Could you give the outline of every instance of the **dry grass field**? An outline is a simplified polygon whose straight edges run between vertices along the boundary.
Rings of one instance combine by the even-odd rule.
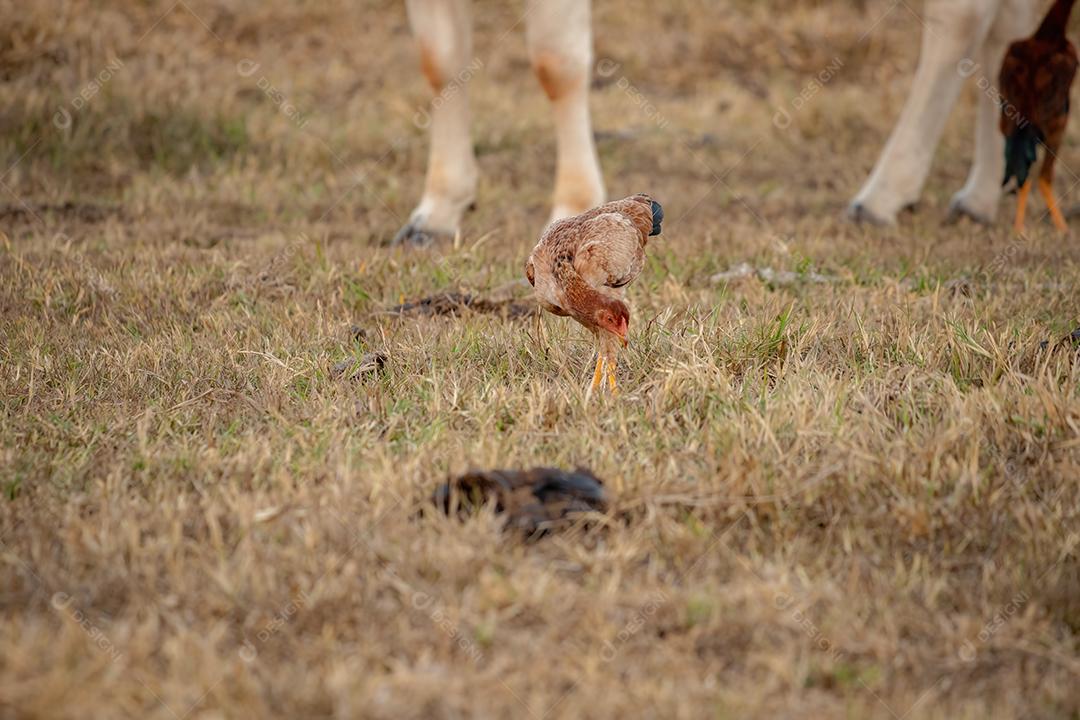
[[[920,3],[828,1],[596,2],[594,122],[610,197],[646,190],[664,203],[668,220],[630,297],[635,312],[617,396],[585,399],[593,339],[571,321],[467,312],[445,317],[388,314],[393,304],[443,291],[525,296],[515,281],[547,215],[554,159],[551,114],[527,63],[520,3],[477,2],[476,54],[483,65],[470,84],[482,187],[459,239],[421,251],[386,246],[421,194],[427,139],[414,119],[429,101],[401,4],[388,0],[0,2],[0,718],[553,718],[557,717],[1076,718],[1080,715],[1080,487],[1080,358],[1067,337],[1080,312],[1080,247],[1054,233],[1036,198],[1025,237],[1007,231],[1013,200],[1003,201],[997,227],[941,222],[969,167],[973,87],[951,119],[922,202],[893,229],[848,225],[842,211],[870,168],[904,100],[918,53]],[[533,543],[504,532],[490,509],[465,522],[423,511],[437,482],[468,467],[587,466],[607,481],[611,512]],[[1080,141],[1067,139],[1057,180],[1066,207],[1080,199]],[[334,368],[373,351],[386,354],[383,370]],[[743,261],[780,276],[713,279]]]

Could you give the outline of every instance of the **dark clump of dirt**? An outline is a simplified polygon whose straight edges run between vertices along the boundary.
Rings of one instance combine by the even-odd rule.
[[[472,470],[437,487],[432,497],[433,504],[446,514],[456,513],[460,517],[465,517],[488,503],[493,503],[495,512],[507,516],[506,527],[519,532],[530,538],[538,538],[554,530],[568,527],[582,514],[594,512],[604,513],[610,505],[602,480],[587,469],[580,467],[573,471],[566,471],[556,468],[538,467],[526,470]]]
[[[356,323],[350,325],[349,330],[349,335],[353,342],[361,342],[367,337],[367,333],[366,329]]]
[[[535,312],[536,306],[533,302],[512,299],[494,299],[456,291],[436,294],[416,300],[403,303],[390,308],[387,312],[400,315],[439,316],[460,315],[467,311],[484,314],[496,314],[511,319],[520,319],[528,317]]]
[[[1053,348],[1080,348],[1080,326],[1067,336],[1063,337],[1054,344]],[[1044,340],[1040,342],[1040,350],[1046,350],[1051,348],[1051,344],[1049,340]]]
[[[36,219],[41,216],[53,215],[66,220],[76,220],[88,223],[100,222],[111,216],[123,216],[121,207],[68,201],[63,203],[45,203],[27,202],[0,204],[0,219],[19,220],[25,220]]]
[[[349,380],[361,380],[368,376],[375,375],[384,369],[389,359],[387,354],[382,352],[370,352],[358,357],[351,357],[338,362],[331,369],[331,375],[335,378]]]

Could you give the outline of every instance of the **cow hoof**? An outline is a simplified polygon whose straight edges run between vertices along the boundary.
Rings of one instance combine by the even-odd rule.
[[[958,222],[965,217],[980,225],[989,226],[993,224],[993,218],[987,216],[985,213],[974,210],[961,200],[956,199],[951,202],[948,209],[945,220],[945,224],[950,225]]]
[[[416,248],[427,248],[433,244],[439,239],[447,235],[426,229],[414,222],[410,221],[403,226],[395,235],[389,244],[392,246],[408,246]]]
[[[880,226],[887,226],[895,224],[895,220],[891,218],[882,217],[870,210],[866,205],[859,201],[854,201],[848,206],[846,215],[849,220],[857,224],[866,224]]]

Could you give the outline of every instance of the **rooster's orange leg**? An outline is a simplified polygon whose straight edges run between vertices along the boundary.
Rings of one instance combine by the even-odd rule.
[[[1068,232],[1068,226],[1058,206],[1053,194],[1052,181],[1046,178],[1040,178],[1038,182],[1039,190],[1045,200],[1054,225],[1059,232]]]
[[[1062,142],[1067,121],[1067,117],[1059,117],[1053,122],[1048,130],[1045,143],[1046,152],[1040,172],[1038,182],[1040,194],[1044,197],[1051,218],[1056,229],[1062,233],[1068,233],[1068,226],[1059,208],[1053,193],[1053,182],[1055,163]]]
[[[1032,182],[1030,176],[1023,186],[1018,190],[1018,194],[1016,214],[1014,222],[1014,231],[1017,233],[1023,233],[1023,228],[1026,205]]]
[[[616,361],[610,358],[607,362],[607,376],[609,388],[613,395],[617,393],[616,372]]]

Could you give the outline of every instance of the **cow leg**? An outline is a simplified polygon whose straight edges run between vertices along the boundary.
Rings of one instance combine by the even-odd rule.
[[[430,108],[416,112],[414,122],[431,130],[427,172],[423,195],[408,222],[396,235],[393,242],[426,245],[437,235],[452,235],[457,232],[463,213],[474,202],[478,172],[469,130],[469,114],[466,85],[478,66],[472,55],[472,33],[469,0],[407,0],[407,10],[411,27],[419,48],[421,68],[435,96]]]
[[[977,65],[970,67],[977,86],[975,141],[973,161],[966,183],[953,197],[949,209],[950,221],[964,215],[987,225],[993,221],[999,204],[1004,168],[1004,140],[999,128],[1001,110],[1000,104],[999,73],[1005,53],[1010,43],[1033,32],[1035,3],[1031,0],[1005,0],[985,40],[975,57]]]
[[[577,214],[604,202],[604,188],[591,126],[588,102],[592,57],[590,6],[589,0],[529,0],[527,11],[527,43],[533,70],[553,106],[557,145],[556,172],[552,220]]]
[[[963,71],[985,39],[1003,0],[931,0],[926,6],[921,52],[913,84],[899,119],[870,176],[849,207],[849,214],[854,219],[886,224],[894,223],[898,212],[918,199],[946,121],[964,80]]]

